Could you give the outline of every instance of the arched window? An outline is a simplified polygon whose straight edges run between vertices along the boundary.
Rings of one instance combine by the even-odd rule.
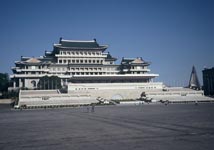
[[[32,87],[36,87],[36,82],[37,81],[33,80],[31,81]]]

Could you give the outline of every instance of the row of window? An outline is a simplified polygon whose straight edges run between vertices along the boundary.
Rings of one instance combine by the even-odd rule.
[[[79,67],[71,68],[73,67],[68,68],[62,67],[63,68],[58,67],[56,68],[51,68],[52,71],[68,71],[66,70],[75,71],[100,71],[103,69],[100,67],[98,68],[96,67],[92,68],[94,67],[84,68],[86,67],[83,68]],[[117,68],[102,68],[108,71],[113,71],[117,70]]]
[[[21,74],[36,75],[43,74],[47,74],[43,72],[32,71],[30,72],[22,72]],[[18,73],[17,72],[17,74],[18,74]]]
[[[85,72],[90,71],[102,71],[103,69],[107,71],[117,71],[118,69],[114,67],[108,68],[94,67],[95,68],[91,67],[88,68],[84,67],[85,68],[81,67],[74,67],[76,68],[69,67],[71,68],[63,67],[57,67],[53,68],[50,68],[51,71],[60,71],[64,72],[68,70],[73,72],[78,71],[76,72],[83,71],[87,71]],[[21,73],[25,74],[44,74],[44,72],[38,71],[26,71]]]
[[[117,73],[111,72],[106,73],[104,72],[73,72],[68,74],[69,75],[106,75],[115,74]],[[57,75],[64,75],[64,73],[52,73],[50,74]]]
[[[58,68],[52,68],[49,70],[56,71],[67,71],[67,68],[63,67],[62,68],[56,67]]]
[[[86,55],[92,56],[90,55],[96,56],[94,55],[98,56],[96,55],[102,55],[102,53],[101,52],[97,52],[83,51],[60,51],[60,55],[79,55],[84,56],[82,55],[88,56]]]
[[[71,72],[67,75],[96,75],[111,74],[117,74],[114,72],[106,72],[108,73],[104,72]],[[25,72],[22,74],[31,75],[40,75],[45,74],[47,73],[39,72]],[[62,75],[65,75],[65,73],[59,72],[58,73],[55,72],[53,73],[50,74]],[[18,72],[17,74],[19,74]]]
[[[71,72],[67,75],[102,75],[107,74],[108,75],[112,74],[116,74],[116,72]],[[39,72],[24,72],[24,74],[31,75],[36,75],[45,74],[47,73]],[[60,75],[65,75],[65,73],[60,72],[56,73],[55,71],[55,73],[51,73],[51,74]]]
[[[131,74],[145,74],[145,72],[143,71],[140,71],[136,72],[131,72]]]
[[[102,64],[103,62],[103,60],[84,60],[80,59],[82,60],[76,59],[71,59],[73,60],[67,59],[69,60],[65,59],[59,59],[58,62],[60,64],[68,64],[72,63],[81,64],[85,63],[84,64],[90,63],[88,64]]]
[[[48,67],[46,66],[22,66],[24,67],[20,67],[20,69],[33,69],[31,70],[40,69],[46,69]]]
[[[95,71],[100,70],[101,72],[102,68],[68,68],[68,70],[75,71],[79,71],[79,70],[83,71],[87,71],[90,70],[90,71],[94,70]]]
[[[104,72],[73,72],[69,74],[72,75],[105,75],[106,74],[110,75],[111,74],[116,74],[113,72],[106,73]]]
[[[138,70],[143,69],[147,69],[147,67],[141,66],[132,66],[131,69],[135,69]]]

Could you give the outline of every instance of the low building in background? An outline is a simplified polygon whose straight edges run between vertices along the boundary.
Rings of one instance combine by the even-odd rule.
[[[214,94],[214,67],[209,69],[207,68],[206,68],[202,71],[203,75],[203,86],[204,94],[207,95],[213,96]]]

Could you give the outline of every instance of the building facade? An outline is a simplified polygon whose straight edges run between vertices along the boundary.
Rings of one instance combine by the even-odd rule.
[[[203,86],[204,94],[207,95],[212,95],[213,97],[214,93],[214,68],[210,68],[210,69],[205,68],[202,72],[203,74]]]
[[[67,40],[60,38],[59,43],[53,45],[53,51],[45,51],[45,55],[41,57],[24,57],[22,56],[20,61],[15,61],[15,67],[12,67],[13,75],[10,76],[13,82],[13,88],[20,88],[39,89],[38,85],[41,78],[45,76],[58,76],[61,80],[61,85],[67,85],[68,82],[73,83],[148,83],[152,81],[152,79],[158,76],[158,74],[151,74],[148,67],[150,63],[145,61],[141,58],[123,58],[120,64],[115,64],[116,58],[111,56],[110,52],[105,52],[108,47],[107,45],[99,45],[96,39],[89,41]]]

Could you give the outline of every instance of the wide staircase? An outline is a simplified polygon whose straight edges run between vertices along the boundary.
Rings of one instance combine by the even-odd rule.
[[[203,91],[191,90],[193,89],[185,88],[169,88],[165,91],[160,91],[150,92],[146,92],[146,96],[155,100],[160,101],[178,102],[214,102],[214,98],[209,97],[205,96],[204,95]]]
[[[70,106],[85,105],[89,105],[93,103],[98,103],[97,99],[88,95],[69,94],[60,93],[60,91],[58,90],[20,90],[19,97],[18,107],[24,108],[43,107],[61,107],[61,106],[65,107]]]

